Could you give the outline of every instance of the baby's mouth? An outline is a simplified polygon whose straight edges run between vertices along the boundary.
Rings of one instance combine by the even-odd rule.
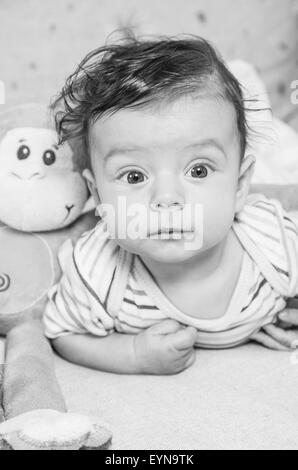
[[[189,235],[188,236],[194,232],[190,230],[180,230],[172,228],[168,228],[170,229],[158,229],[160,230],[154,232],[150,232],[147,234],[147,238],[160,239],[181,239],[185,237],[185,235]]]

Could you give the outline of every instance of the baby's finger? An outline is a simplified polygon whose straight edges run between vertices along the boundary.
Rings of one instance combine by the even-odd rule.
[[[164,335],[173,334],[183,329],[183,325],[174,320],[170,319],[166,319],[156,324],[149,328],[150,332],[150,333],[158,335]]]
[[[196,353],[194,349],[188,351],[188,353],[184,355],[183,356],[183,357],[179,359],[178,364],[179,364],[178,367],[179,372],[180,372],[191,366],[195,361],[196,359]]]
[[[298,309],[294,309],[288,308],[286,309],[278,315],[278,318],[284,322],[285,322],[293,326],[297,326],[298,328]]]
[[[281,351],[286,351],[290,350],[271,337],[266,333],[259,331],[250,338],[258,343],[259,343],[268,348]]]
[[[193,350],[190,355],[188,359],[187,359],[185,363],[185,367],[187,368],[194,364],[194,363],[196,359],[196,352],[197,351]]]
[[[174,334],[170,338],[174,345],[175,349],[180,350],[188,349],[193,347],[196,341],[197,337],[197,330],[193,327],[188,327],[179,331]]]
[[[274,339],[280,343],[287,348],[294,349],[298,346],[298,331],[290,330],[284,330],[272,324],[270,324],[264,327],[263,326],[264,331]]]

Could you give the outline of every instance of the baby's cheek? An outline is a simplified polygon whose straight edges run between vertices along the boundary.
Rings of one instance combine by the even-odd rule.
[[[147,234],[147,230],[150,219],[148,209],[148,204],[144,203],[144,204],[134,199],[132,203],[128,198],[121,196],[114,200],[111,199],[100,206],[99,209],[103,215],[106,222],[109,232],[115,234],[115,237],[137,239],[135,238],[143,237]]]
[[[223,240],[228,233],[233,223],[234,217],[234,201],[232,197],[227,195],[222,195],[222,197],[215,199],[215,198],[205,202],[203,210],[203,231],[204,247],[207,248],[216,244]]]

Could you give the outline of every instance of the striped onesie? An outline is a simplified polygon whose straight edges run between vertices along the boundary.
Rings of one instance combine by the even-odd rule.
[[[248,341],[251,336],[264,326],[275,321],[277,314],[285,308],[287,299],[298,294],[298,232],[295,223],[283,210],[278,201],[268,199],[260,195],[250,195],[242,211],[236,215],[232,228],[244,250],[240,274],[227,310],[223,316],[213,319],[202,319],[193,317],[184,313],[174,306],[161,290],[153,277],[139,256],[128,252],[118,245],[103,228],[103,223],[99,222],[94,229],[82,235],[73,249],[70,239],[61,248],[59,258],[63,274],[60,282],[49,291],[49,300],[44,317],[45,332],[47,337],[53,339],[63,335],[88,333],[98,336],[105,336],[115,331],[122,333],[137,333],[165,319],[170,318],[197,329],[197,346],[208,348],[226,348]]]

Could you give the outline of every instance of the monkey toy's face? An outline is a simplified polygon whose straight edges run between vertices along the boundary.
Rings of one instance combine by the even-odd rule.
[[[67,226],[80,215],[88,197],[86,184],[79,172],[74,170],[73,153],[68,143],[57,146],[57,135],[55,131],[50,129],[23,127],[8,131],[0,143],[0,221],[8,226],[21,231],[35,232],[40,231],[49,231]]]

